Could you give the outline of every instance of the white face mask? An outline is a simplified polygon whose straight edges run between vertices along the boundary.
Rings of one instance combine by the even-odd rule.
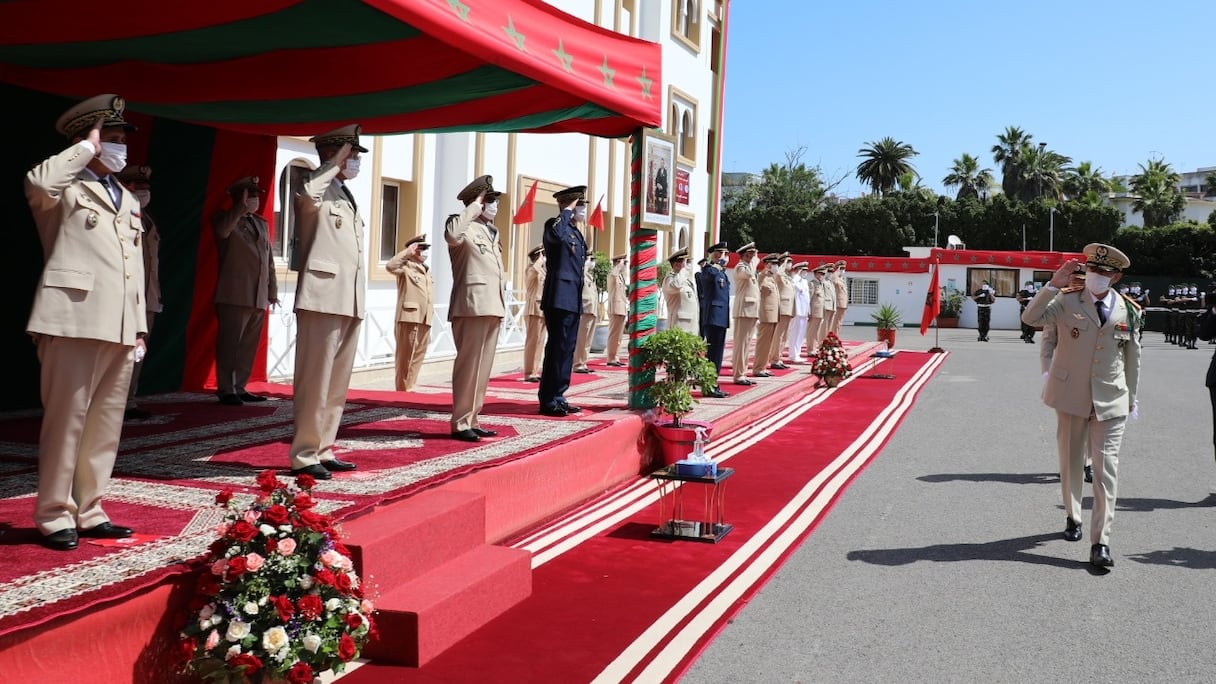
[[[358,176],[360,169],[360,158],[350,158],[346,160],[343,169],[343,174],[347,180],[353,179]]]
[[[485,204],[482,214],[483,218],[490,222],[493,222],[498,212],[498,200]]]
[[[842,278],[845,276],[845,269],[841,268],[837,270],[837,272],[838,276]]]
[[[778,266],[775,264],[769,264],[768,267],[768,271],[771,273],[777,273],[778,271]]]
[[[113,172],[119,172],[126,166],[127,154],[127,146],[121,143],[101,142],[101,152],[98,160],[108,169]]]
[[[134,190],[133,193],[139,202],[141,208],[146,207],[150,202],[150,190],[146,189],[140,189],[138,190]]]
[[[573,214],[575,219],[579,221],[585,221],[587,216],[587,210],[585,204],[580,206],[576,206]]]
[[[1106,293],[1109,289],[1111,278],[1110,276],[1101,275],[1091,271],[1086,273],[1085,285],[1091,294],[1098,295]]]
[[[245,200],[245,207],[248,213],[255,213],[259,210],[260,206],[260,199],[257,197],[250,197]]]

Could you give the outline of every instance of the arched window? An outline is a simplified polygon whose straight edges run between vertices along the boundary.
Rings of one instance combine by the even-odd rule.
[[[283,168],[278,181],[278,203],[275,214],[275,224],[271,231],[274,237],[272,247],[276,259],[286,260],[290,269],[298,271],[299,265],[295,260],[296,217],[294,201],[295,196],[303,190],[303,185],[315,167],[311,161],[303,158],[295,158]]]
[[[679,142],[679,154],[684,157],[691,159],[695,158],[695,127],[691,111],[685,110],[681,118]]]

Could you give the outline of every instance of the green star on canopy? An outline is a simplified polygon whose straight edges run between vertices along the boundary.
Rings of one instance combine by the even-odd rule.
[[[525,36],[517,31],[514,26],[512,17],[508,16],[508,26],[502,27],[509,37],[514,40],[518,49],[526,52],[524,44],[525,40]]]
[[[653,80],[647,77],[645,65],[643,67],[641,76],[637,77],[637,81],[641,84],[643,98],[648,99],[654,99],[651,91]]]
[[[447,0],[449,7],[453,10],[458,13],[462,21],[468,22],[469,7],[459,0]]]
[[[572,73],[572,68],[573,56],[564,50],[563,40],[559,39],[558,49],[552,51],[561,63],[564,70],[569,73]]]
[[[598,69],[604,77],[604,85],[607,87],[614,87],[613,81],[615,74],[615,70],[609,67],[607,56],[605,54],[603,64]]]

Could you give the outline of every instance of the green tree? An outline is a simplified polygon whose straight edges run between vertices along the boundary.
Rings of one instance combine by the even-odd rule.
[[[1208,172],[1205,176],[1204,183],[1204,197],[1211,197],[1216,196],[1216,171],[1212,172]]]
[[[1042,143],[1037,147],[1028,147],[1021,152],[1021,178],[1020,187],[1017,197],[1023,201],[1028,202],[1043,198],[1060,199],[1062,195],[1062,187],[1064,176],[1064,168],[1072,159],[1047,149]]]
[[[808,167],[801,160],[806,148],[800,148],[787,152],[785,163],[774,163],[762,172],[758,181],[747,186],[724,208],[721,221],[723,239],[733,246],[757,240],[762,251],[792,250],[807,240],[807,233],[814,230],[812,217],[826,202],[826,194],[836,183],[826,184],[818,167]]]
[[[994,162],[1000,166],[1002,177],[1002,190],[1007,197],[1018,197],[1021,190],[1023,171],[1022,160],[1023,154],[1029,147],[1033,139],[1032,135],[1015,126],[1007,126],[1004,132],[997,135],[998,143],[991,148]]]
[[[883,196],[889,193],[897,186],[900,176],[915,169],[908,160],[918,154],[911,145],[896,140],[888,136],[874,142],[867,142],[865,147],[859,148],[857,156],[863,158],[856,168],[856,178],[870,186],[874,195]]]
[[[954,160],[949,173],[942,180],[943,185],[949,188],[958,188],[956,199],[961,200],[968,198],[979,198],[981,191],[986,192],[994,181],[992,170],[988,168],[981,169],[978,158],[964,152],[961,157]]]
[[[1084,161],[1074,167],[1064,168],[1063,193],[1067,199],[1079,199],[1084,198],[1091,193],[1102,195],[1110,191],[1110,182],[1103,174],[1101,169],[1096,167],[1089,161]]]
[[[1131,178],[1131,190],[1136,196],[1132,204],[1133,211],[1142,214],[1145,228],[1153,228],[1168,225],[1177,221],[1182,215],[1186,206],[1186,197],[1177,187],[1180,177],[1165,160],[1149,160],[1148,165],[1140,164],[1140,172]]]

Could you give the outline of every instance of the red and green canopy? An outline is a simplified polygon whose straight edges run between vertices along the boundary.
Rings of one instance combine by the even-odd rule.
[[[264,135],[310,135],[358,121],[366,133],[479,131],[576,132],[615,137],[661,124],[661,48],[657,44],[625,36],[573,17],[539,0],[216,0],[190,5],[160,0],[129,0],[118,5],[74,0],[0,2],[0,80],[25,88],[79,99],[109,91],[123,95],[132,111],[216,128]]]

